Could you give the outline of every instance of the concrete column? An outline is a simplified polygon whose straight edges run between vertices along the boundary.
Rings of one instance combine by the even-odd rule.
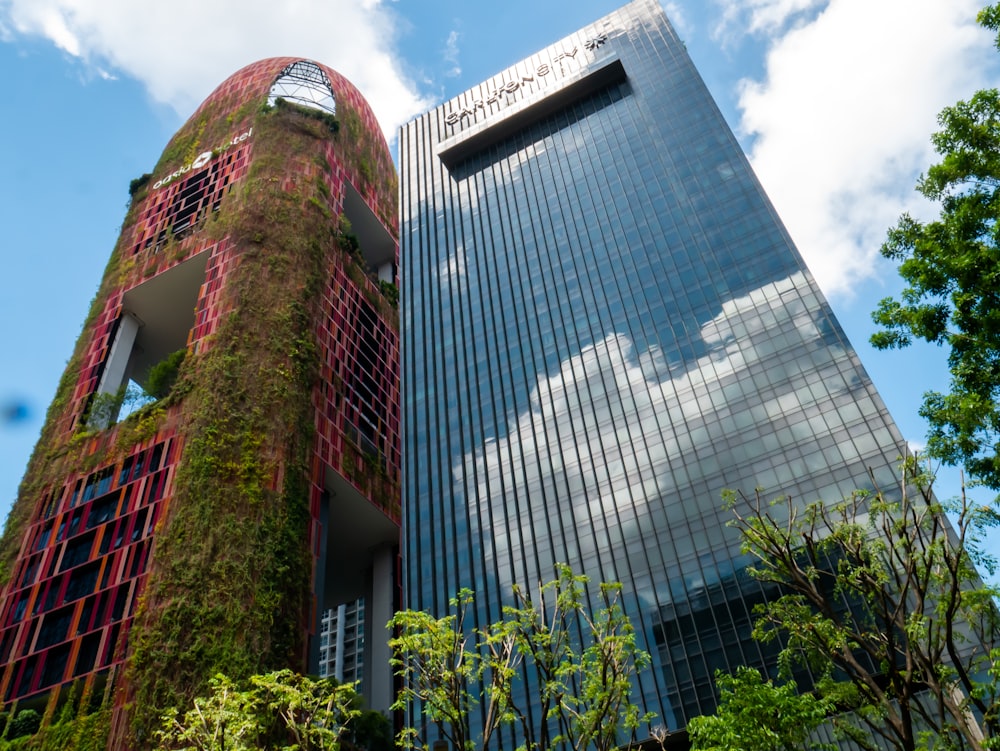
[[[138,332],[142,324],[140,320],[133,314],[125,312],[121,317],[114,340],[110,348],[97,392],[99,394],[115,394],[126,382],[128,364]]]
[[[370,708],[389,714],[389,708],[394,699],[393,690],[392,670],[389,664],[391,653],[388,643],[391,633],[385,626],[393,614],[395,585],[396,555],[392,546],[386,545],[373,550],[371,585],[365,601],[366,612],[365,661],[364,668],[369,695],[366,697]]]
[[[337,624],[335,642],[335,678],[338,683],[344,683],[344,642],[345,634],[346,604],[341,604],[337,606]]]

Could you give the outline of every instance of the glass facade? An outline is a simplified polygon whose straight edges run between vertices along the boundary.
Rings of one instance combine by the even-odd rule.
[[[624,584],[626,608],[654,665],[640,677],[636,701],[672,730],[714,707],[713,671],[770,662],[750,636],[753,605],[768,594],[748,577],[720,498],[725,488],[834,501],[870,482],[869,467],[880,484],[891,485],[902,439],[676,35],[655,0],[638,0],[407,124],[401,129],[402,387],[404,450],[404,605],[443,614],[456,591],[465,586],[477,592],[477,626],[497,619],[513,585],[552,579],[556,562],[565,562],[594,581],[617,580]]]

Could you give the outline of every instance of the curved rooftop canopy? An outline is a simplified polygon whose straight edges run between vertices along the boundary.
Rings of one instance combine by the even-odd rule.
[[[336,104],[329,78],[319,65],[311,61],[299,60],[285,67],[276,79],[268,94],[268,105],[274,105],[276,99],[280,98],[332,114],[336,114]]]

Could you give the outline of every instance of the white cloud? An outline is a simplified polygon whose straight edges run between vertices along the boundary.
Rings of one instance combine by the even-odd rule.
[[[459,244],[456,248],[455,252],[444,259],[438,270],[438,277],[442,280],[447,280],[452,284],[457,284],[465,280],[467,273],[467,256],[466,251],[463,245]]]
[[[546,549],[548,539],[568,539],[583,562],[592,556],[604,533],[586,519],[619,518],[627,549],[670,544],[670,525],[685,519],[685,504],[673,503],[656,513],[670,517],[660,531],[640,530],[631,509],[644,507],[647,499],[682,492],[693,479],[684,474],[696,456],[700,475],[726,467],[727,481],[761,487],[774,494],[808,481],[809,469],[801,457],[770,464],[770,457],[812,452],[822,460],[858,465],[862,458],[847,444],[821,452],[797,431],[771,425],[772,420],[786,427],[799,411],[808,417],[798,425],[818,438],[841,426],[835,421],[857,419],[847,410],[822,414],[811,408],[819,397],[805,379],[790,378],[797,369],[819,368],[820,362],[794,354],[808,348],[831,364],[844,356],[837,346],[810,347],[823,336],[815,319],[819,303],[790,293],[806,284],[800,273],[725,303],[719,315],[701,325],[699,336],[706,353],[694,363],[670,363],[657,347],[638,352],[629,336],[616,332],[565,359],[554,374],[539,374],[528,409],[510,418],[506,434],[486,440],[483,446],[461,458],[451,469],[458,494],[477,504],[487,557],[497,560],[503,586],[547,576],[548,571],[511,571],[507,549],[521,565],[530,566],[536,559],[530,548]],[[718,383],[728,376],[753,370],[767,372],[756,378],[759,397],[733,402],[719,399]],[[747,436],[767,435],[771,443],[750,441],[729,450],[722,446],[742,431]],[[519,519],[515,527],[492,523],[506,513]],[[829,380],[825,385],[834,392],[851,386]],[[777,345],[785,347],[785,357],[775,355]],[[562,538],[559,529],[576,531]],[[762,378],[774,379],[764,389]],[[642,524],[656,524],[650,516]]]
[[[717,35],[724,37],[729,36],[737,28],[743,32],[755,33],[759,32],[774,33],[791,23],[800,22],[807,14],[824,5],[827,0],[716,0],[723,12],[721,20],[716,31]]]
[[[48,7],[38,7],[35,18],[42,34],[53,41],[56,46],[74,56],[80,56],[80,46],[79,41],[69,27],[67,20],[60,9]]]
[[[461,35],[457,30],[452,30],[447,39],[444,54],[444,60],[452,66],[445,74],[450,77],[456,77],[460,75],[462,71],[459,58],[460,54],[458,43]]]
[[[871,276],[885,230],[903,210],[925,211],[912,189],[916,178],[934,158],[929,142],[940,109],[988,84],[987,69],[996,62],[989,35],[974,23],[980,0],[829,0],[821,12],[805,20],[801,13],[817,4],[812,0],[727,0],[728,11],[750,13],[750,29],[769,33],[764,80],[743,82],[741,93],[742,128],[752,140],[751,162],[821,286],[830,294],[848,294],[858,282]]]
[[[172,106],[185,117],[220,83],[246,64],[266,57],[292,55],[314,59],[338,70],[360,89],[371,104],[387,136],[394,137],[397,126],[431,105],[403,75],[394,50],[397,24],[392,10],[379,0],[358,3],[347,0],[300,0],[284,3],[256,0],[205,3],[198,0],[148,3],[125,0],[9,0],[0,6],[0,29],[24,35],[39,35],[105,74],[124,73],[143,82],[154,99]]]
[[[671,24],[678,34],[685,35],[692,32],[691,26],[688,21],[687,15],[681,5],[673,0],[661,0],[661,4],[668,17]]]

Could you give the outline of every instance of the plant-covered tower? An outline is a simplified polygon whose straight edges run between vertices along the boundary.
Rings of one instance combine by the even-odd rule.
[[[53,402],[0,543],[0,696],[7,707],[36,705],[48,720],[72,684],[88,699],[81,712],[100,706],[113,746],[141,745],[162,709],[183,705],[216,671],[239,676],[287,665],[305,671],[319,652],[309,641],[322,608],[364,595],[374,622],[387,620],[396,600],[399,500],[398,320],[396,311],[397,187],[391,156],[369,105],[349,82],[328,67],[293,57],[254,62],[225,81],[174,136],[154,170],[130,185],[131,202],[120,237]],[[367,692],[376,708],[387,701],[390,678],[371,670]]]

